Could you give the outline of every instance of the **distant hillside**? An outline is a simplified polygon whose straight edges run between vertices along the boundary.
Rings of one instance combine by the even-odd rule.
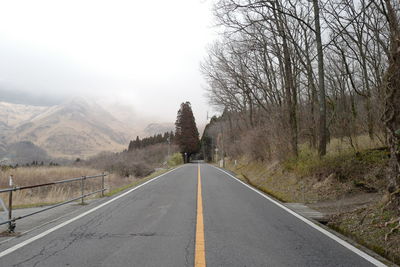
[[[32,163],[33,161],[42,162],[48,163],[51,159],[46,151],[35,145],[31,142],[27,141],[22,141],[24,142],[19,142],[11,144],[6,146],[0,147],[0,159],[4,160],[6,164],[14,164],[18,163],[21,164]]]
[[[79,98],[67,101],[59,105],[50,107],[41,107],[0,102],[0,152],[9,149],[10,144],[18,143],[24,141],[28,141],[44,150],[52,157],[66,157],[70,158],[83,157],[94,155],[102,151],[121,151],[126,148],[131,138],[135,135],[135,131],[128,125],[120,121],[101,106],[93,102]]]
[[[175,131],[175,124],[173,123],[151,123],[144,129],[144,133],[148,136],[152,136],[156,134],[161,134],[167,132]]]

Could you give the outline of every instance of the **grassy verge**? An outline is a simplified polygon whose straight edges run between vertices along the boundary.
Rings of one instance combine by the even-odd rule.
[[[35,203],[25,204],[13,205],[13,210],[16,209],[25,209],[30,208],[41,207],[53,205],[61,203],[62,202],[43,202],[39,203]]]
[[[399,217],[392,211],[383,209],[381,204],[377,203],[365,208],[361,208],[351,212],[342,213],[332,217],[328,225],[331,228],[349,237],[380,255],[400,265],[400,235],[398,231],[392,232],[390,231],[398,224],[393,220]]]
[[[282,202],[290,202],[290,199],[285,195],[278,191],[274,191],[266,187],[264,186],[266,185],[260,185],[253,183],[251,179],[248,178],[245,174],[241,173],[242,174],[236,174],[236,177],[241,180],[259,190],[265,193]]]
[[[226,167],[237,174],[240,179],[284,202],[297,202],[312,203],[319,202],[323,200],[331,200],[340,199],[342,196],[365,192],[375,192],[384,191],[386,184],[385,176],[387,171],[387,166],[388,156],[386,150],[373,150],[371,149],[360,152],[345,152],[333,155],[328,155],[320,160],[317,155],[303,150],[297,159],[290,159],[284,162],[269,162],[269,163],[253,161],[242,157],[235,166],[233,161],[227,161]]]

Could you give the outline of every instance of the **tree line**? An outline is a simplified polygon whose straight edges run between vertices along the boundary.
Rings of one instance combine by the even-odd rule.
[[[278,0],[268,1],[246,0],[218,0],[214,6],[214,12],[220,31],[220,38],[210,47],[208,55],[200,67],[208,85],[207,91],[210,102],[223,112],[222,127],[209,127],[225,142],[233,144],[245,140],[248,148],[255,147],[254,151],[261,157],[287,156],[296,157],[299,152],[299,144],[306,143],[318,152],[321,157],[325,155],[328,142],[332,138],[346,139],[354,149],[354,137],[365,134],[372,140],[378,140],[390,147],[392,174],[388,178],[389,190],[392,194],[399,190],[400,180],[400,40],[400,2],[396,0]],[[227,150],[223,153],[235,153]]]
[[[128,147],[128,151],[130,152],[138,149],[142,149],[152,145],[164,143],[168,143],[172,144],[175,140],[175,136],[174,132],[170,131],[172,132],[166,132],[163,134],[156,134],[153,136],[147,137],[140,139],[138,135],[135,140],[131,140]]]

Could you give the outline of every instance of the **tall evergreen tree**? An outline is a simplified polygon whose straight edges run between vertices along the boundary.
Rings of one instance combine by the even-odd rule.
[[[139,149],[141,147],[140,142],[141,142],[139,138],[139,136],[137,136],[136,139],[134,148],[137,149]]]
[[[181,104],[179,111],[178,109],[177,119],[175,124],[176,128],[175,135],[175,142],[179,145],[180,151],[183,155],[186,162],[188,161],[192,154],[199,152],[199,134],[197,129],[190,102],[186,102]]]
[[[129,142],[128,151],[133,151],[135,146],[135,145],[134,141],[131,141]]]

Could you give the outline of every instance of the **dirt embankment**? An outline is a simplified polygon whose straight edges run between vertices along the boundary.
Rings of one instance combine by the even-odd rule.
[[[350,237],[381,255],[399,264],[400,260],[400,226],[399,215],[386,207],[386,181],[388,157],[387,151],[380,149],[371,149],[360,152],[350,152],[326,157],[321,159],[312,155],[302,153],[297,160],[289,160],[282,163],[276,162],[270,163],[256,162],[242,158],[234,166],[234,161],[227,161],[227,168],[237,174],[240,179],[284,202],[301,202],[328,215],[329,219],[328,226]]]

